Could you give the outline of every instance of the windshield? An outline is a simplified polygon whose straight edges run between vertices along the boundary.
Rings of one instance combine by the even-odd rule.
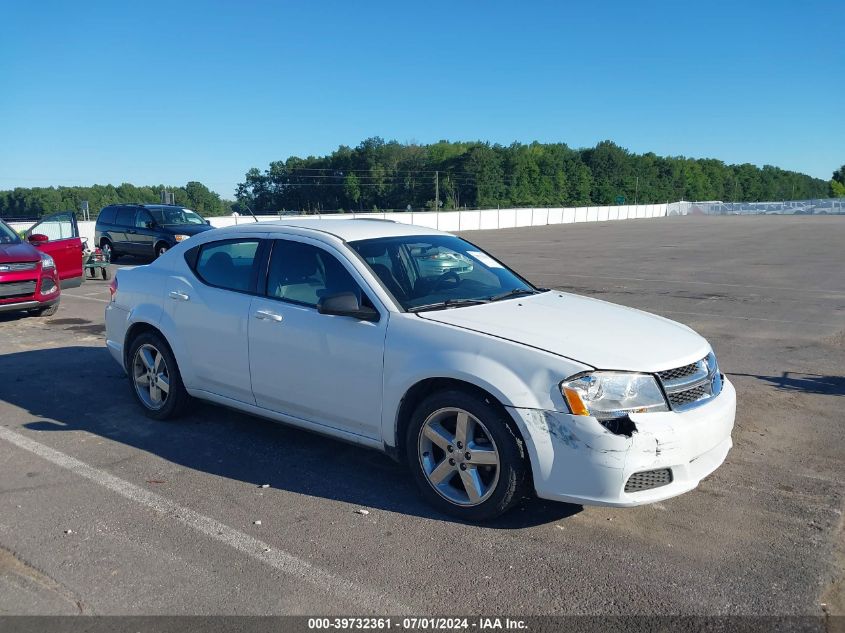
[[[21,240],[17,233],[10,227],[2,221],[0,221],[0,244],[15,244],[20,242]]]
[[[148,208],[154,219],[159,225],[168,226],[168,225],[205,224],[205,220],[195,212],[188,209],[175,207],[173,208]]]
[[[405,310],[439,309],[503,299],[524,294],[534,294],[537,290],[503,265],[477,247],[455,236],[438,235],[434,236],[407,236],[354,241],[349,244],[365,261],[374,273]]]

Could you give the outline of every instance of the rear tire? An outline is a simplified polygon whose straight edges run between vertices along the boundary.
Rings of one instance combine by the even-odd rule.
[[[148,417],[158,420],[174,419],[183,414],[191,399],[184,387],[176,360],[168,344],[159,334],[152,332],[145,332],[134,338],[130,345],[127,360],[127,368],[134,397]]]
[[[493,519],[505,513],[530,492],[530,467],[524,445],[507,413],[488,397],[468,391],[448,390],[433,393],[420,403],[412,417],[405,440],[407,461],[422,495],[429,503],[445,513],[469,522],[479,522]]]
[[[100,246],[108,261],[113,262],[117,259],[118,255],[110,241],[107,239],[103,239]]]

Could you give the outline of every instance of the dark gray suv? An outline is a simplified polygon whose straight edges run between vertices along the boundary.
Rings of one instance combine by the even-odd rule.
[[[201,232],[212,229],[208,222],[192,210],[174,205],[148,204],[120,204],[103,207],[96,220],[95,235],[96,244],[108,253],[112,261],[118,256],[127,254],[145,257],[158,257],[175,244]]]

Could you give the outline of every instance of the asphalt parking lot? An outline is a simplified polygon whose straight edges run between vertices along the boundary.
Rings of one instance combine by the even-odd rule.
[[[695,491],[660,504],[633,509],[584,508],[533,500],[489,526],[464,525],[438,514],[421,501],[404,469],[380,454],[209,405],[200,405],[179,423],[154,422],[141,415],[130,394],[128,382],[103,346],[107,282],[91,281],[64,293],[60,311],[50,319],[0,315],[0,614],[274,614],[291,613],[544,614],[806,614],[843,613],[843,495],[845,480],[845,219],[837,217],[766,217],[689,217],[464,233],[540,286],[562,289],[651,311],[688,324],[709,339],[739,395],[735,445],[725,464]]]

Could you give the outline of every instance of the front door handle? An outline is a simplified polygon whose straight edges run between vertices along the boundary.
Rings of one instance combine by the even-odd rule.
[[[176,300],[187,301],[190,299],[189,295],[180,291],[169,291],[169,298]]]
[[[258,310],[254,315],[255,318],[261,320],[268,320],[276,322],[283,322],[283,316],[274,312],[267,310]]]

